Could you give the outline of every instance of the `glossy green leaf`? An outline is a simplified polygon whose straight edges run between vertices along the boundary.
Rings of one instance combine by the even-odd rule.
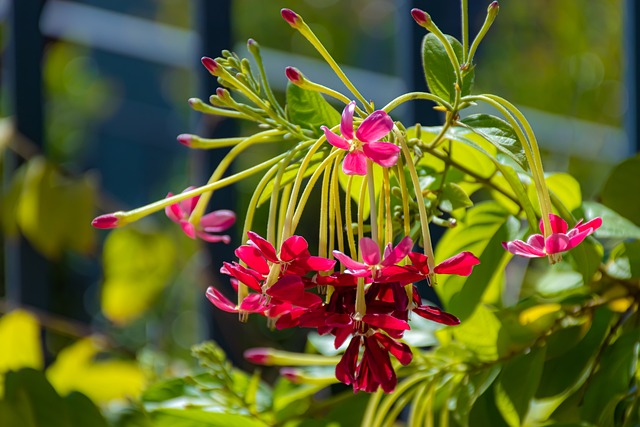
[[[611,252],[609,260],[606,266],[607,272],[614,277],[622,279],[635,279],[640,278],[640,242],[638,241],[619,243]]]
[[[582,407],[582,415],[584,419],[602,427],[614,426],[614,414],[617,404],[631,393],[635,387],[631,381],[635,376],[637,367],[640,333],[640,329],[635,324],[621,334],[613,344],[605,349],[599,362],[599,369],[588,384],[584,397],[584,403]]]
[[[126,324],[137,318],[150,308],[156,299],[167,285],[169,280],[174,273],[177,256],[173,241],[166,235],[159,233],[146,233],[131,227],[113,230],[106,239],[103,252],[104,274],[105,278],[102,289],[102,311],[111,320],[120,324]]]
[[[482,299],[483,295],[491,283],[497,271],[501,271],[508,260],[513,256],[502,248],[501,242],[511,240],[515,237],[519,224],[501,207],[495,203],[486,202],[477,205],[468,210],[466,217],[454,228],[447,230],[436,248],[436,264],[464,251],[470,251],[480,259],[480,264],[474,267],[473,275],[466,277],[451,275],[439,275],[435,289],[447,310],[454,314],[462,320],[468,318]]]
[[[456,80],[454,65],[452,64],[443,44],[433,33],[428,33],[423,40],[422,49],[422,53],[423,67],[426,79],[430,92],[440,97],[449,102],[453,102],[455,95],[455,91],[454,87]],[[463,77],[462,94],[460,95],[465,96],[469,94],[473,85],[474,77],[474,71],[472,67]],[[447,35],[446,37],[452,46],[455,54],[460,63],[463,55],[461,43],[453,37]]]
[[[585,221],[597,217],[601,217],[603,221],[602,226],[595,232],[595,236],[599,238],[624,239],[640,239],[640,227],[639,227],[613,210],[597,202],[584,202],[583,207],[585,215]]]
[[[640,157],[636,157],[628,159],[616,166],[607,179],[602,189],[601,196],[602,203],[613,210],[637,225],[640,226],[640,198],[636,196],[640,193]]]
[[[463,127],[455,127],[453,130],[464,135],[472,132],[482,137],[491,143],[501,152],[510,158],[524,170],[528,169],[526,158],[523,148],[512,126],[505,121],[497,117],[486,114],[475,114],[462,119],[461,122],[467,125],[470,129]]]
[[[480,396],[492,385],[499,374],[501,369],[500,365],[493,365],[492,367],[470,374],[466,381],[462,384],[457,394],[456,407],[453,414],[462,427],[469,425],[469,416],[473,407]]]
[[[520,355],[505,363],[501,372],[496,381],[495,390],[496,405],[508,425],[512,427],[518,427],[522,425],[528,411],[530,402],[539,384],[545,358],[545,347],[538,347],[533,349],[527,354]]]
[[[330,128],[340,123],[341,115],[317,92],[304,89],[289,83],[286,92],[287,112],[291,122],[311,131],[319,137],[322,133],[320,127],[324,125]]]
[[[473,203],[465,191],[460,186],[452,182],[450,183],[445,183],[439,196],[440,202],[439,206],[442,211],[451,213],[453,211],[457,209],[473,206]]]
[[[496,406],[494,394],[495,383],[481,395],[473,406],[469,418],[469,427],[509,427],[502,417],[500,412]]]
[[[454,339],[462,344],[469,350],[473,352],[476,358],[483,361],[494,361],[500,356],[498,348],[498,340],[501,327],[501,323],[495,313],[484,305],[478,305],[474,311],[460,325],[445,331],[450,332]]]
[[[575,390],[583,384],[586,378],[584,374],[590,367],[596,353],[609,329],[612,313],[607,310],[598,310],[595,315],[588,331],[580,341],[557,356],[547,361],[544,365],[541,382],[535,396],[539,398],[549,398]],[[567,341],[564,345],[568,345],[572,341]]]
[[[107,427],[108,425],[97,406],[85,395],[77,392],[73,392],[66,396],[64,399],[70,420],[70,425],[74,427],[85,427],[89,426],[94,427]]]
[[[268,425],[248,415],[232,414],[209,412],[194,408],[192,409],[163,409],[153,412],[152,417],[154,427],[231,427],[263,427]]]

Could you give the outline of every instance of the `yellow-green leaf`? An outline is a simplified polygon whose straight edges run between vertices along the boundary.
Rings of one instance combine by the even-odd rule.
[[[87,338],[76,342],[60,352],[56,360],[46,371],[47,378],[61,395],[65,395],[74,391],[78,391],[86,395],[95,402],[104,403],[116,399],[135,398],[140,394],[145,383],[145,377],[140,367],[133,361],[111,359],[95,361],[95,356],[103,350],[97,339]]]
[[[0,375],[10,370],[16,370],[25,367],[29,367],[40,369],[43,367],[43,356],[40,341],[40,327],[37,318],[29,312],[22,310],[15,310],[0,318],[0,356]]]
[[[126,324],[137,318],[147,310],[167,285],[175,267],[177,256],[172,240],[168,236],[158,233],[145,233],[132,228],[116,229],[108,236],[104,246],[103,258],[105,279],[102,290],[102,311],[112,321],[119,324]]]

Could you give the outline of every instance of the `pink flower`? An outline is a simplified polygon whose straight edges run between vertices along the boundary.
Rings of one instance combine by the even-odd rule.
[[[393,122],[386,112],[379,110],[375,111],[362,122],[354,134],[353,129],[353,117],[356,104],[352,100],[343,111],[340,126],[341,137],[325,126],[321,126],[328,142],[335,147],[348,151],[343,163],[343,172],[348,175],[366,175],[366,162],[367,158],[384,167],[390,167],[396,165],[400,148],[393,143],[379,141],[389,133],[393,126]]]
[[[384,257],[381,261],[380,251],[377,243],[372,239],[365,237],[360,240],[359,244],[362,258],[364,262],[357,262],[341,252],[336,250],[332,251],[335,257],[348,269],[344,272],[359,277],[365,277],[375,280],[380,276],[386,276],[385,272],[387,268],[395,265],[407,256],[412,248],[413,244],[411,238],[407,236],[395,247],[390,244],[387,245],[384,252]]]
[[[195,196],[190,198],[169,206],[165,208],[165,213],[171,220],[180,225],[185,234],[194,240],[197,237],[208,242],[223,242],[228,244],[231,236],[215,234],[225,231],[235,223],[236,216],[234,212],[229,210],[217,210],[202,216],[198,225],[196,226],[189,221],[189,218],[196,206],[200,196]],[[189,187],[182,192],[193,190],[196,187]],[[173,193],[168,193],[167,197],[173,196]]]
[[[549,214],[549,216],[552,232],[545,240],[544,233],[544,224],[542,220],[540,222],[540,229],[543,234],[536,234],[532,235],[525,241],[518,240],[502,243],[503,247],[509,252],[523,257],[532,258],[542,257],[567,251],[573,248],[579,244],[589,235],[595,232],[602,224],[602,219],[597,217],[583,224],[581,219],[570,231],[566,222],[560,217],[554,214]]]

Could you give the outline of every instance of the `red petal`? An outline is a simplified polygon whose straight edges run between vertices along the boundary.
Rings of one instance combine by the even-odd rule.
[[[304,238],[300,236],[295,235],[290,237],[283,242],[279,256],[280,260],[285,262],[289,262],[296,258],[302,254],[306,251],[308,247],[308,243]]]
[[[592,233],[599,228],[602,224],[602,220],[600,217],[596,217],[586,223],[577,225],[576,226],[575,228],[580,232],[590,229],[591,229],[591,233]]]
[[[300,261],[305,264],[308,270],[317,271],[328,271],[333,269],[335,265],[336,261],[328,259],[323,257],[314,256],[310,256]]]
[[[278,299],[294,303],[295,301],[303,296],[304,289],[304,285],[300,277],[292,275],[284,276],[266,290],[266,294]]]
[[[409,324],[405,321],[398,319],[397,318],[387,314],[366,314],[363,318],[363,322],[376,327],[383,329],[406,330],[410,330]]]
[[[209,301],[215,306],[220,309],[226,312],[238,312],[237,305],[228,299],[214,287],[209,287],[206,292],[206,296]]]
[[[570,241],[569,237],[564,234],[554,233],[546,238],[545,243],[545,247],[547,254],[551,254],[563,252],[571,248],[570,245]],[[583,237],[575,244],[577,244],[585,238],[588,233],[586,231]]]
[[[454,274],[462,276],[469,276],[473,270],[473,266],[477,265],[481,262],[477,257],[470,252],[465,251],[450,258],[440,263],[434,268],[434,272],[440,274]]]
[[[357,360],[359,353],[361,338],[359,337],[353,337],[350,343],[338,364],[336,366],[335,374],[337,379],[345,384],[351,384],[355,381],[356,375]]]
[[[333,253],[334,257],[340,261],[343,265],[349,269],[354,270],[365,270],[369,267],[365,264],[357,262],[341,252],[334,250]]]
[[[436,307],[424,305],[413,309],[413,313],[414,312],[422,317],[435,322],[451,326],[456,325],[460,323],[459,319],[451,314],[441,310]]]
[[[351,101],[351,102],[347,104],[343,111],[340,125],[340,129],[341,133],[346,139],[350,140],[354,140],[353,125],[353,117],[355,109],[356,103],[355,101]]]
[[[519,240],[508,242],[502,242],[503,248],[512,254],[528,258],[545,257],[546,253],[542,250],[527,243]]]
[[[235,250],[234,254],[250,268],[264,275],[268,275],[270,268],[267,262],[258,248],[248,245],[242,245]]]
[[[278,258],[277,258],[275,249],[273,245],[265,239],[260,236],[256,233],[249,231],[247,234],[251,243],[252,243],[261,251],[263,256],[268,260],[272,262],[279,262]]]
[[[568,229],[568,226],[565,220],[560,217],[556,215],[551,213],[549,216],[551,231],[554,233],[566,233]],[[541,219],[539,223],[539,227],[542,233],[545,234],[544,221]]]
[[[235,213],[230,210],[223,210],[214,211],[203,216],[200,221],[200,225],[205,232],[212,233],[217,233],[225,231],[235,223],[236,217]]]
[[[408,255],[411,250],[413,246],[412,240],[409,236],[405,236],[393,249],[390,249],[391,245],[389,245],[385,251],[385,257],[381,264],[384,266],[388,266],[396,264]]]
[[[389,337],[383,334],[376,333],[374,336],[384,348],[394,356],[401,364],[405,366],[411,362],[412,358],[412,354],[411,350],[409,346],[405,344],[392,339]]]

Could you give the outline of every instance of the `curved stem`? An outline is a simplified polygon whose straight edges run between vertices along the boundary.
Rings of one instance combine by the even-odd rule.
[[[376,205],[375,188],[373,172],[373,162],[369,159],[367,159],[367,183],[369,196],[370,214],[371,233],[371,237],[380,247],[380,242],[378,238],[377,209]]]
[[[437,96],[430,93],[424,92],[410,92],[399,96],[391,101],[381,109],[388,113],[402,104],[409,101],[416,100],[429,100],[434,102],[444,107],[448,111],[452,111],[453,107],[449,103],[443,99]]]

